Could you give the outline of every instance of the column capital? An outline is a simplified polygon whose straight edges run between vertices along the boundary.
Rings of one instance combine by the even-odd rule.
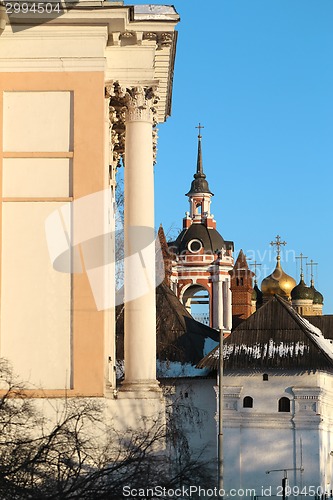
[[[106,86],[106,96],[110,98],[110,105],[116,107],[126,121],[148,121],[153,124],[156,123],[156,107],[155,107],[159,100],[157,93],[157,82],[152,82],[135,85],[123,85],[118,82]]]
[[[126,112],[126,121],[147,121],[153,124],[154,120],[154,112],[156,112],[154,106],[158,101],[154,90],[151,86],[150,88],[140,86],[129,89],[125,98],[127,111]]]
[[[105,86],[105,96],[109,101],[109,116],[111,132],[111,138],[114,162],[117,164],[120,158],[124,154],[125,134],[125,124],[131,122],[148,122],[152,124],[153,128],[152,133],[154,157],[154,163],[156,160],[156,153],[157,131],[156,127],[157,121],[157,114],[156,105],[159,99],[157,92],[157,81],[151,81],[140,84],[122,84],[119,82],[111,82]]]

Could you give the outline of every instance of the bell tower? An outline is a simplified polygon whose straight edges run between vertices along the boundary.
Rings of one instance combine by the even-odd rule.
[[[199,123],[197,162],[196,171],[190,189],[186,195],[189,199],[190,211],[186,212],[183,222],[183,229],[175,241],[168,245],[173,257],[171,280],[171,287],[181,301],[193,315],[193,306],[206,306],[207,312],[203,321],[214,328],[230,331],[232,319],[230,282],[229,272],[233,266],[233,242],[224,240],[221,235],[216,229],[216,222],[211,212],[211,199],[213,194],[210,190],[203,167],[201,126]]]
[[[190,191],[185,195],[189,197],[190,208],[190,212],[187,211],[183,226],[185,228],[189,227],[192,223],[204,223],[207,227],[216,228],[216,223],[213,219],[213,216],[210,212],[211,199],[214,194],[210,191],[206,176],[203,171],[202,151],[201,140],[202,140],[201,131],[203,127],[199,122],[198,129],[199,129],[198,140],[197,166],[193,182],[192,180]]]

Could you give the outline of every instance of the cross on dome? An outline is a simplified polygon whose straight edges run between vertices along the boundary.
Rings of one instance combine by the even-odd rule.
[[[304,277],[303,270],[303,259],[305,259],[305,260],[309,257],[304,256],[302,252],[301,252],[299,256],[295,256],[297,257],[295,258],[300,260],[300,271],[301,279],[305,278]]]
[[[257,267],[261,266],[262,264],[257,262],[255,259],[253,263],[249,263],[251,264],[249,265],[254,267],[254,273],[255,277],[254,281],[256,285],[257,283]]]
[[[315,285],[314,284],[314,280],[313,267],[318,265],[318,263],[315,263],[311,258],[310,263],[306,263],[307,266],[310,266],[310,271],[311,275],[310,273],[311,279],[311,286]]]
[[[281,238],[278,234],[275,239],[275,241],[270,242],[271,247],[272,246],[276,246],[277,256],[278,260],[280,259],[280,255],[281,251],[280,247],[283,245],[284,246],[288,243],[285,241],[281,241]]]

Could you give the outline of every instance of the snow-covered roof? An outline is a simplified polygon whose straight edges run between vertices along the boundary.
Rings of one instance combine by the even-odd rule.
[[[280,297],[276,295],[272,300],[263,305],[260,309],[246,320],[242,322],[224,342],[223,354],[224,362],[224,369],[249,369],[271,368],[301,370],[333,369],[333,343],[332,339],[325,337],[319,327],[314,325],[307,319],[301,316],[292,308],[290,304]],[[201,368],[217,369],[218,364],[219,350],[217,346],[197,366]]]

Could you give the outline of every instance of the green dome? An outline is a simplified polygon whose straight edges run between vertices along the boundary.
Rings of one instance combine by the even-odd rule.
[[[317,304],[322,305],[324,301],[323,295],[313,287],[310,288],[313,289],[314,293],[313,304]]]
[[[299,283],[296,287],[295,286],[291,292],[291,299],[294,300],[314,300],[314,289],[311,288],[306,285],[303,279],[303,277],[302,276]]]

